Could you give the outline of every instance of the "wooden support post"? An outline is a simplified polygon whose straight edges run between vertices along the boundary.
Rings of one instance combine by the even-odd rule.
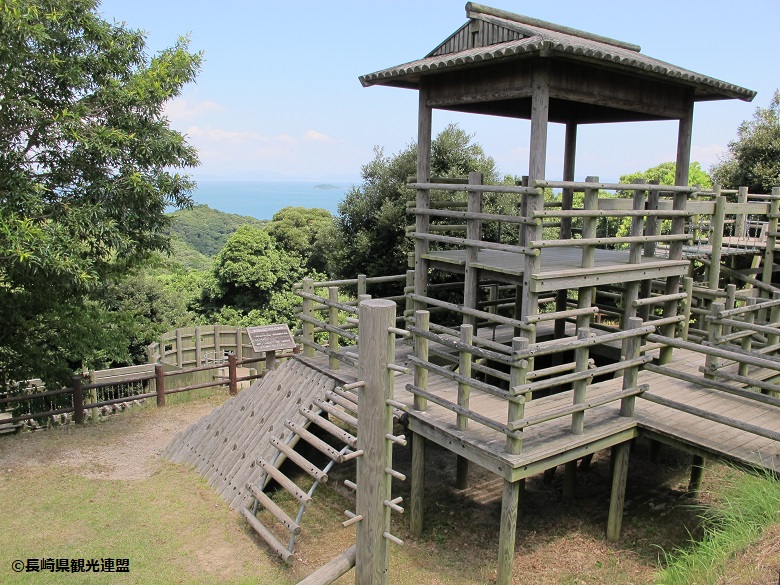
[[[303,339],[309,342],[314,342],[314,324],[304,321],[302,325],[302,335]],[[313,301],[303,297],[302,306],[302,314],[307,317],[313,317]],[[314,290],[313,283],[315,282],[310,278],[304,278],[302,282],[302,291],[308,293],[313,294]],[[314,357],[314,348],[304,343],[303,348],[303,355],[306,357]]]
[[[578,292],[578,308],[590,308],[595,301],[595,287],[581,287]],[[595,238],[597,235],[597,218],[593,217],[582,218],[582,238]],[[586,210],[598,210],[598,189],[586,189],[584,193],[583,208]],[[593,268],[595,264],[595,246],[583,246],[581,267],[585,269]],[[577,328],[588,328],[591,321],[591,314],[581,315],[577,317]],[[596,183],[600,180],[598,176],[588,176],[585,181]],[[563,323],[565,323],[565,319],[562,319]],[[564,306],[563,310],[568,308]]]
[[[669,248],[669,260],[681,260],[683,256],[683,241],[670,241]],[[678,314],[679,306],[677,301],[666,301],[663,306],[662,319],[671,318]],[[684,211],[687,206],[687,192],[674,193],[673,202],[673,211]],[[669,295],[679,292],[680,276],[667,277],[664,294]],[[673,218],[671,226],[671,234],[676,235],[683,234],[686,220],[684,216]],[[672,361],[673,349],[670,345],[660,348],[659,357],[659,362],[662,366]],[[675,337],[676,324],[672,323],[661,327],[661,334],[670,338]],[[688,171],[687,162],[684,172],[679,168],[680,163],[678,157],[678,166],[675,179],[680,181],[683,176],[687,186]],[[690,149],[690,136],[688,136],[688,152]],[[693,107],[691,103],[691,119]],[[681,130],[683,125],[681,120]]]
[[[641,337],[635,336],[624,339],[622,347],[621,356],[626,360],[632,360],[640,357],[640,351],[642,343]],[[634,366],[623,371],[623,378],[622,389],[625,390],[636,387],[638,384],[639,366]],[[621,406],[620,415],[626,417],[634,417],[636,396],[630,396],[621,400]],[[643,324],[642,318],[635,317],[628,320],[627,325],[627,329],[635,329],[641,327]]]
[[[222,350],[221,347],[221,329],[222,329],[221,325],[215,324],[213,330],[215,359],[219,359]]]
[[[585,347],[580,347],[575,350],[575,372],[582,372],[587,370],[589,366],[589,349],[586,345]],[[585,403],[587,387],[590,380],[582,379],[574,382],[573,387],[573,404]],[[580,411],[572,414],[571,430],[572,434],[578,435],[583,433],[585,411]],[[586,328],[580,328],[577,333],[577,339],[582,340],[587,339],[590,335],[590,329]]]
[[[387,581],[388,562],[387,541],[384,535],[389,529],[391,509],[383,503],[391,498],[391,477],[384,469],[392,467],[392,442],[385,437],[392,433],[393,412],[387,401],[393,399],[393,371],[387,367],[395,360],[395,337],[388,329],[395,326],[396,306],[394,302],[383,299],[363,300],[359,305],[359,343],[358,378],[366,384],[358,390],[359,411],[357,435],[357,450],[364,453],[357,461],[356,485],[356,514],[363,518],[356,526],[356,585],[384,585]]]
[[[515,360],[510,369],[510,394],[513,388],[523,385],[527,382],[528,363],[527,360]],[[523,400],[508,402],[508,424],[523,418],[525,408],[524,403],[526,398],[522,396],[517,396]],[[506,451],[511,454],[520,454],[522,449],[522,440],[512,437],[507,437],[506,442]],[[528,338],[516,337],[512,341],[512,350],[514,354],[526,350],[529,345]]]
[[[751,350],[752,342],[752,336],[747,336],[741,339],[741,350],[748,352]],[[744,376],[748,376],[749,370],[748,364],[742,363],[740,361],[738,368],[738,375]],[[755,311],[744,314],[744,319],[745,323],[750,324],[754,323],[755,317]],[[755,298],[749,298],[745,300],[747,306],[753,306],[757,303]],[[724,335],[727,335],[724,330]]]
[[[607,528],[607,540],[611,542],[616,542],[620,537],[627,479],[630,448],[630,442],[625,442],[618,445],[613,448],[613,477]]]
[[[183,369],[183,348],[182,333],[180,328],[175,329],[176,339],[176,346],[177,366]]]
[[[657,216],[648,216],[645,220],[644,234],[651,237],[656,236],[659,232],[659,222]],[[660,192],[656,190],[650,190],[648,194],[646,206],[647,210],[658,210],[660,197]],[[650,298],[652,291],[652,280],[645,280],[641,282],[640,289],[639,298]],[[656,242],[649,241],[645,243],[643,247],[642,256],[651,258],[655,256],[656,246]],[[649,305],[640,308],[637,314],[644,321],[649,321],[650,315],[653,314],[653,307]],[[656,185],[659,184],[659,180],[651,180],[647,183]]]
[[[412,535],[416,537],[421,536],[424,526],[424,500],[425,478],[425,437],[412,432],[411,459],[410,512],[410,530]]]
[[[420,360],[427,362],[429,355],[429,340],[421,336],[416,336],[414,342],[414,355]],[[414,370],[414,385],[426,391],[428,378],[428,370],[419,365],[415,365]],[[425,332],[429,332],[430,312],[425,310],[417,310],[415,313],[415,322],[417,327]],[[416,395],[414,397],[414,407],[416,410],[423,411],[427,409],[427,399]]]
[[[93,423],[98,421],[99,417],[99,409],[93,406],[91,409],[90,419]],[[89,399],[90,403],[94,404],[98,402],[97,388],[91,388],[89,393],[91,394]],[[95,383],[96,379],[94,370],[90,370],[89,375],[89,384],[91,385]]]
[[[457,464],[456,485],[457,489],[465,489],[467,485],[468,464],[468,460],[458,454],[457,459]],[[470,378],[472,373],[472,354],[464,349],[459,352],[459,373],[463,376]],[[464,382],[458,382],[458,406],[469,409],[470,389],[469,384]],[[460,329],[460,341],[464,344],[471,345],[473,341],[473,326],[469,324],[463,324]],[[456,420],[456,428],[460,431],[466,431],[468,427],[468,418],[464,415],[458,414]]]
[[[276,369],[276,351],[265,351],[265,369],[267,373]]]
[[[575,169],[577,124],[573,122],[567,122],[566,129],[564,151],[563,181],[574,181]],[[573,206],[573,190],[569,188],[563,188],[561,196],[561,210],[571,210]],[[571,239],[572,218],[564,216],[561,220],[560,239]],[[567,307],[567,289],[556,291],[556,312],[566,311]],[[557,319],[554,325],[555,338],[559,339],[565,336],[566,319]],[[561,363],[561,357],[556,354],[553,358],[555,362]]]
[[[512,585],[512,575],[514,563],[514,554],[520,485],[519,481],[512,482],[504,479],[500,525],[498,560],[496,585]]]
[[[200,326],[195,326],[195,342],[196,362],[195,366],[199,367],[203,365],[202,354],[202,347],[201,330]]]
[[[684,291],[687,296],[684,307],[684,315],[685,319],[682,323],[681,334],[681,338],[686,341],[688,340],[691,317],[691,313],[693,298],[692,294],[693,292],[693,278],[689,277],[683,277],[683,283]]]
[[[637,317],[637,309],[633,304],[639,297],[641,285],[641,281],[631,281],[626,284],[626,291],[624,297],[624,311],[621,323],[622,328],[625,329],[630,318]],[[633,192],[633,211],[644,210],[646,198],[646,190],[637,188]],[[635,237],[642,236],[644,229],[644,218],[640,216],[635,216],[631,218],[631,227],[630,236]],[[639,243],[633,243],[630,245],[629,258],[629,263],[634,264],[641,263],[641,259],[643,248],[643,244]],[[640,185],[646,184],[646,179],[637,179],[631,182]]]
[[[82,387],[82,380],[81,376],[74,376],[72,379],[72,396],[74,412],[73,415],[73,419],[75,423],[81,425],[84,421],[84,405]]]
[[[716,355],[707,354],[705,358],[705,367],[704,378],[712,380],[716,378],[715,373],[718,369],[719,365],[719,359]],[[708,341],[712,344],[716,344],[722,335],[723,326],[717,321],[713,321],[708,323]],[[717,317],[718,313],[725,310],[725,304],[721,302],[716,302],[711,304],[711,309],[710,316]]]
[[[329,349],[333,352],[338,352],[339,346],[339,335],[333,331],[328,332],[328,341]],[[328,323],[333,327],[338,327],[338,309],[332,306],[328,308]],[[338,288],[334,286],[328,287],[328,297],[331,302],[338,302]],[[337,370],[340,366],[340,361],[333,355],[329,355],[329,368],[332,370]],[[363,286],[365,289],[365,279],[363,282]]]
[[[690,479],[688,488],[689,496],[694,498],[700,496],[702,485],[705,461],[704,458],[698,455],[693,455]]]
[[[164,368],[162,364],[155,364],[155,375],[156,391],[157,395],[156,399],[158,407],[164,407],[166,403],[165,387]]]
[[[778,226],[778,216],[780,213],[780,200],[776,199],[780,196],[780,187],[773,187],[772,194],[775,198],[770,200],[767,227],[767,238],[763,261],[762,282],[767,285],[772,285],[775,261],[775,252],[777,244],[777,240]]]
[[[241,326],[237,326],[235,334],[236,344],[235,354],[238,360],[242,360],[244,356],[243,355],[243,330]]]
[[[479,295],[479,270],[471,264],[477,263],[479,250],[476,246],[466,246],[464,289],[464,304],[467,308],[476,309]],[[477,191],[467,191],[467,209],[469,213],[482,213],[482,193]],[[472,240],[481,240],[482,224],[480,219],[466,219],[466,238]],[[483,181],[482,173],[472,172],[468,176],[469,185],[481,185]],[[476,335],[476,317],[468,315],[463,315],[463,323],[472,325]]]
[[[418,183],[425,183],[430,181],[432,131],[432,109],[427,103],[429,93],[428,80],[424,75],[419,81],[418,104],[418,132],[416,177]],[[415,242],[415,294],[427,297],[428,287],[428,262],[423,256],[429,252],[429,241],[417,238]],[[430,207],[430,191],[426,189],[418,189],[416,193],[416,207],[424,211]],[[417,233],[425,234],[429,233],[430,217],[426,214],[417,214],[415,220],[415,229]],[[415,300],[415,309],[425,309],[424,303]]]
[[[715,210],[711,219],[710,234],[710,242],[712,250],[711,259],[708,274],[708,288],[715,290],[719,290],[719,283],[721,268],[723,240],[723,234],[725,218],[725,206],[727,202],[726,197],[720,194],[721,188],[716,184],[713,188],[717,196],[715,198]]]
[[[238,391],[237,380],[237,361],[235,353],[231,353],[228,357],[229,386],[229,394],[233,396],[237,395]]]
[[[364,274],[359,274],[357,277],[357,293],[358,297],[362,296],[367,294],[367,283],[366,278],[368,277]]]

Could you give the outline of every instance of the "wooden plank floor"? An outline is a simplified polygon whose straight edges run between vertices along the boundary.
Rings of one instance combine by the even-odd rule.
[[[503,251],[481,249],[478,253],[477,261],[473,265],[486,270],[519,276],[523,274],[524,269],[525,255]],[[581,270],[582,264],[582,248],[578,246],[540,249],[541,272],[548,273],[570,270]],[[629,252],[621,250],[609,250],[596,248],[595,253],[595,268],[602,268],[629,265]],[[440,250],[430,252],[424,255],[427,260],[458,266],[465,266],[466,250]],[[664,258],[648,257],[642,257],[642,263],[650,265],[664,264],[670,262]],[[680,261],[680,265],[688,265],[687,261]]]
[[[574,435],[570,432],[571,417],[567,416],[527,428],[524,433],[522,454],[512,455],[505,453],[505,435],[471,421],[467,431],[458,431],[455,426],[455,413],[430,403],[424,413],[413,409],[413,395],[404,388],[413,379],[411,373],[395,377],[395,399],[408,406],[408,422],[410,429],[507,479],[516,480],[622,442],[643,433],[690,449],[695,452],[727,459],[741,464],[757,466],[780,472],[780,443],[712,421],[638,398],[635,418],[620,417],[618,402],[591,409],[586,412],[584,434]],[[638,382],[649,384],[651,394],[680,402],[780,433],[780,408],[684,382],[661,374],[642,371]],[[473,389],[469,408],[480,414],[502,423],[507,421],[507,402]],[[526,404],[525,415],[531,417],[572,404],[571,391],[533,400]],[[704,364],[703,355],[683,350],[675,350],[671,368],[700,376],[698,368]],[[456,383],[430,373],[428,391],[457,403]],[[620,391],[621,378],[592,385],[587,389],[589,399]],[[405,365],[411,352],[409,346],[400,342],[396,345],[396,363]],[[356,369],[344,366],[334,376],[346,382],[355,381]],[[327,370],[327,362],[320,357],[303,359]]]

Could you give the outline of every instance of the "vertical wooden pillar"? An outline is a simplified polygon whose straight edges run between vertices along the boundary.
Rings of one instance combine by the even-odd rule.
[[[237,395],[238,391],[237,380],[237,362],[236,355],[237,354],[233,353],[228,356],[229,387],[229,394],[233,396]]]
[[[432,108],[426,104],[429,92],[427,78],[421,77],[419,85],[418,123],[417,164],[416,174],[417,182],[424,183],[430,182],[430,178],[432,130]],[[429,251],[429,241],[421,239],[415,239],[415,291],[417,295],[427,296],[428,282],[428,261],[422,257]],[[426,189],[418,189],[416,195],[416,206],[420,209],[427,209],[430,205],[430,191]],[[429,230],[430,216],[417,214],[415,222],[415,229],[417,233],[427,234]],[[424,304],[418,301],[415,305],[417,309],[425,309]]]
[[[415,536],[420,536],[423,530],[424,522],[425,455],[425,438],[420,434],[412,433],[412,457],[410,485],[410,531]],[[420,336],[415,336],[414,345],[414,354],[418,359],[428,361],[428,340]],[[428,371],[419,365],[414,367],[414,385],[423,389],[427,388]],[[415,313],[415,323],[417,327],[427,332],[429,328],[430,312],[418,309]],[[414,406],[416,410],[424,411],[427,407],[427,402],[424,398],[414,395]]]
[[[464,305],[468,308],[477,309],[479,286],[479,270],[471,264],[477,263],[479,250],[477,246],[466,246],[464,289]],[[480,219],[468,218],[466,222],[466,238],[470,240],[481,240],[482,223]],[[477,191],[468,191],[467,212],[472,213],[480,213],[482,209],[482,193]],[[481,185],[483,181],[482,173],[470,172],[468,178],[469,185]],[[472,325],[475,334],[477,321],[476,317],[464,314],[463,323]]]
[[[693,120],[694,103],[692,94],[689,99],[687,114],[680,119],[678,129],[678,135],[675,176],[675,185],[680,186],[687,186],[689,181],[689,174]]]
[[[698,455],[693,455],[692,462],[690,479],[688,489],[689,495],[692,497],[698,497],[701,492],[705,462],[704,458]]]
[[[200,326],[195,326],[195,344],[196,362],[195,366],[199,367],[203,365],[202,360],[202,347],[201,330]]]
[[[213,330],[215,359],[220,359],[220,354],[222,350],[221,347],[221,325],[215,324]]]
[[[467,488],[468,461],[465,457],[457,455],[456,489],[463,489]],[[461,350],[459,353],[459,372],[462,376],[471,377],[472,367],[472,355],[469,351]],[[470,398],[470,388],[469,384],[462,382],[458,382],[458,395],[457,400],[459,406],[468,409]],[[471,345],[473,341],[473,327],[469,324],[463,324],[460,330],[460,340],[462,344]],[[456,421],[456,428],[460,431],[466,431],[468,427],[468,417],[458,414]]]
[[[549,115],[549,71],[547,62],[540,62],[533,73],[532,88],[532,102],[529,171],[529,185],[535,180],[541,180],[545,178],[547,134]],[[539,272],[541,265],[538,255],[526,255],[524,264],[521,318],[538,314],[538,293],[531,291],[531,276]],[[524,213],[527,218],[532,212],[543,209],[543,197],[541,193],[534,195],[524,195]],[[524,231],[524,240],[520,244],[527,247],[528,242],[541,238],[542,234],[541,226],[536,225],[526,225]],[[536,330],[530,330],[526,332],[529,343],[533,344],[536,340]],[[533,369],[533,359],[528,359],[529,371]]]
[[[719,290],[719,280],[721,270],[724,222],[725,222],[725,214],[726,196],[720,195],[721,187],[716,184],[713,188],[716,194],[715,201],[715,211],[711,220],[711,225],[710,242],[712,251],[708,273],[708,288],[715,290]]]
[[[302,322],[302,338],[304,341],[313,342],[314,338],[314,324],[304,321]],[[313,301],[304,297],[302,303],[302,314],[308,317],[312,317],[313,309]],[[302,282],[302,292],[311,294],[314,292],[313,279],[309,278],[304,278]],[[314,357],[314,348],[304,342],[303,347],[303,355],[306,357]]]
[[[680,260],[683,256],[683,241],[672,241],[669,245],[669,260]],[[664,294],[672,294],[679,292],[681,276],[672,276],[667,278]],[[674,193],[673,204],[673,210],[678,211],[686,210],[687,205],[688,193]],[[663,306],[662,318],[669,318],[678,314],[679,306],[678,301],[666,301]],[[671,226],[671,234],[684,234],[686,217],[682,216],[673,218]],[[668,364],[672,358],[673,347],[665,346],[660,349],[659,360],[661,365]],[[676,324],[672,323],[661,327],[660,334],[671,338],[675,336]]]
[[[500,527],[496,585],[512,585],[512,576],[514,561],[514,555],[520,486],[520,482],[504,480]]]
[[[356,513],[363,518],[356,526],[356,585],[383,585],[387,582],[388,559],[386,534],[389,528],[391,510],[384,502],[391,500],[391,476],[384,470],[392,465],[392,443],[385,436],[392,433],[392,408],[387,403],[393,396],[393,372],[386,365],[394,362],[395,337],[389,333],[388,328],[395,326],[396,304],[386,299],[363,300],[359,306],[359,340],[358,378],[366,383],[359,391],[358,442],[356,448],[364,454],[357,460],[357,477]]]
[[[587,370],[589,365],[589,349],[586,345],[585,347],[580,347],[575,350],[575,372],[583,372]],[[585,402],[588,383],[588,379],[583,379],[573,382],[573,404],[577,404]],[[585,411],[580,411],[572,414],[571,427],[572,434],[578,435],[583,433],[584,425]],[[580,328],[577,333],[577,339],[584,340],[590,336],[590,329],[586,328]]]
[[[330,330],[328,340],[329,349],[333,352],[338,352],[339,346],[339,337],[337,333]],[[329,325],[333,327],[338,327],[338,309],[334,306],[330,306],[328,310],[328,317]],[[338,288],[332,285],[328,290],[329,301],[333,303],[338,302]],[[332,370],[337,370],[340,366],[340,361],[332,355],[329,358],[329,368]]]
[[[639,297],[641,281],[633,281],[626,283],[626,289],[624,295],[624,311],[621,325],[624,330],[629,320],[637,315],[637,309],[634,303]],[[632,209],[635,211],[645,209],[646,190],[638,188],[633,190],[633,202]],[[641,259],[643,244],[639,243],[630,243],[629,259],[629,263],[634,264],[640,263]],[[642,236],[644,228],[644,218],[635,216],[631,218],[631,229],[630,233],[631,237]],[[637,179],[631,182],[640,185],[647,183],[645,179]]]
[[[578,290],[578,308],[590,308],[595,301],[595,287],[583,287]],[[597,235],[597,218],[584,217],[582,220],[582,238],[595,238]],[[586,189],[584,193],[583,208],[586,210],[598,210],[598,189]],[[586,269],[595,267],[595,246],[583,246],[581,266]],[[591,314],[581,315],[577,317],[577,328],[586,328],[590,326]],[[599,177],[595,176],[587,176],[585,182],[592,183],[599,183]],[[567,293],[564,289],[561,293]]]
[[[266,372],[273,371],[276,367],[276,351],[265,351],[265,368]],[[294,353],[298,353],[296,350]]]
[[[575,169],[577,124],[573,122],[567,122],[566,129],[564,150],[563,181],[574,181]],[[562,191],[561,210],[571,210],[573,205],[573,190],[565,187]],[[561,220],[560,239],[571,239],[572,218],[564,217]],[[565,311],[567,307],[567,289],[556,292],[556,312]],[[559,339],[565,336],[566,319],[557,319],[554,325],[555,338]],[[561,363],[562,356],[556,354],[553,358],[554,362]]]
[[[155,372],[156,394],[157,392],[156,402],[158,407],[164,407],[166,403],[165,387],[164,376],[164,368],[162,364],[156,364],[155,367]]]
[[[723,325],[718,321],[712,321],[707,324],[708,330],[708,341],[712,346],[716,346],[722,336]],[[720,362],[718,357],[708,354],[705,358],[705,368],[704,375],[705,379],[715,380],[715,374],[719,368]],[[714,302],[711,306],[710,316],[717,319],[720,312],[726,309],[723,302]]]
[[[774,259],[777,242],[778,224],[778,214],[780,214],[780,187],[773,187],[772,194],[775,198],[770,200],[769,209],[769,214],[767,228],[767,239],[763,262],[762,281],[768,285],[772,285],[774,266]]]
[[[607,528],[607,540],[611,542],[616,542],[620,536],[622,525],[622,520],[625,497],[630,448],[630,442],[627,441],[614,447],[612,453],[613,460],[612,465],[613,469],[612,473],[613,477]]]

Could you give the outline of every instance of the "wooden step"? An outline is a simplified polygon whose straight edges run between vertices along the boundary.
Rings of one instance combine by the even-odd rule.
[[[358,409],[358,403],[350,400],[346,397],[341,395],[347,393],[337,393],[333,391],[326,391],[325,395],[327,399],[340,406],[350,411],[350,412],[357,413]]]
[[[289,420],[285,422],[285,427],[289,429],[332,460],[338,463],[343,462],[343,456],[335,449],[323,441],[301,426]]]
[[[328,393],[333,393],[355,405],[355,408],[358,404],[358,397],[356,393],[352,391],[345,390],[340,387],[336,387],[331,391],[326,391],[326,397]],[[355,410],[354,406],[352,409]]]
[[[313,403],[322,410],[337,418],[346,424],[348,424],[357,429],[357,418],[341,410],[329,402],[314,398]]]
[[[258,463],[266,474],[277,482],[280,486],[286,490],[303,504],[306,505],[311,501],[311,496],[300,488],[278,469],[272,465],[259,458]]]
[[[300,534],[301,530],[300,526],[281,508],[266,494],[253,484],[247,484],[248,489],[258,502],[262,506],[275,517],[294,535]]]
[[[299,412],[310,421],[341,441],[353,448],[356,448],[357,442],[356,437],[309,409],[305,408],[300,408]],[[315,403],[322,402],[317,400]]]
[[[278,450],[299,467],[317,481],[321,483],[325,483],[329,480],[327,474],[322,471],[287,444],[277,438],[273,437],[269,440]]]
[[[242,513],[250,525],[265,542],[282,558],[285,563],[290,564],[292,563],[293,554],[277,539],[275,535],[254,516],[251,511],[245,508],[241,508]]]

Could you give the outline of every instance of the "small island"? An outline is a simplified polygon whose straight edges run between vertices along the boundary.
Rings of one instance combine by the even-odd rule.
[[[332,190],[340,190],[344,188],[335,185],[329,184],[319,184],[314,187],[315,189]]]

